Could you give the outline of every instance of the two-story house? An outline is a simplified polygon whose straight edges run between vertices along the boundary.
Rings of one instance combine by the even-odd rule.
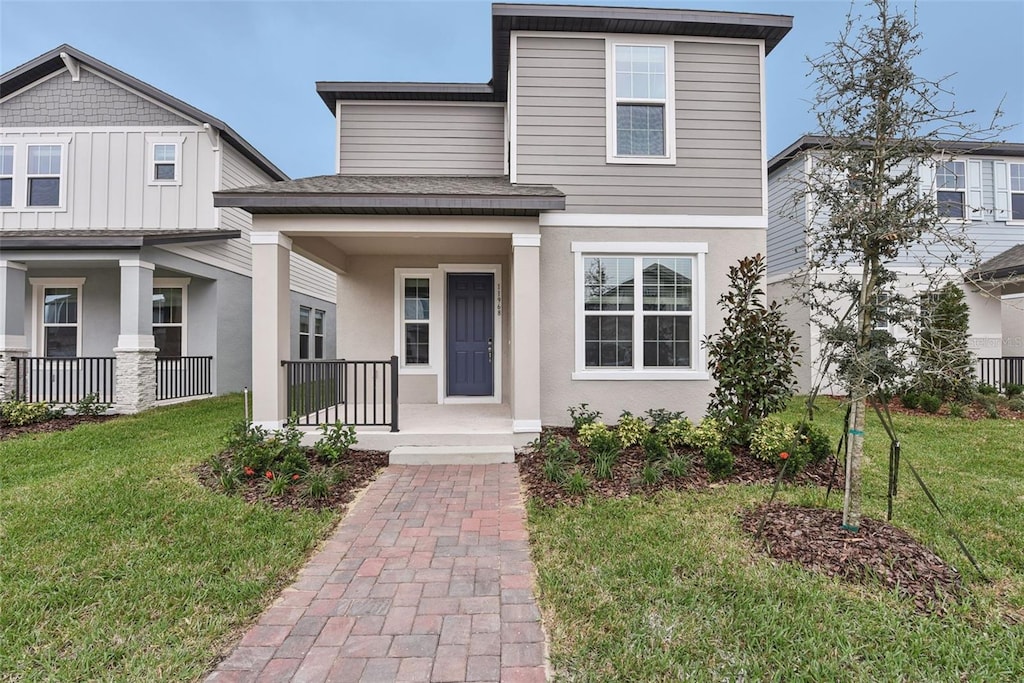
[[[297,409],[296,396],[323,388],[292,363],[286,371],[287,283],[291,253],[311,254],[339,274],[339,358],[383,360],[395,356],[376,383],[346,376],[341,392],[355,415],[398,395],[400,431],[387,444],[440,443],[461,424],[490,433],[495,443],[524,442],[547,424],[566,424],[568,408],[585,402],[614,422],[621,410],[675,409],[700,418],[712,388],[702,338],[722,325],[715,299],[727,286],[727,269],[741,257],[764,251],[767,214],[764,59],[792,27],[788,16],[707,11],[543,5],[495,4],[492,9],[493,75],[489,83],[424,83],[318,82],[317,91],[337,121],[336,174],[216,192],[216,206],[247,209],[253,216],[254,286],[279,334],[254,338],[255,420],[275,426]],[[335,394],[305,405],[321,409]],[[334,419],[327,408],[309,419]],[[379,392],[364,401],[368,386]]]
[[[974,245],[973,253],[946,254],[939,248],[912,248],[887,266],[899,275],[896,287],[909,299],[923,292],[935,274],[959,283],[970,309],[970,348],[978,359],[982,379],[998,385],[1021,363],[1008,358],[1024,356],[1020,335],[1024,329],[1024,234],[1024,143],[943,142],[937,145],[941,155],[919,168],[919,190],[932,196],[947,230],[965,235]],[[808,273],[809,254],[815,249],[814,224],[827,218],[816,208],[813,194],[806,192],[806,182],[817,153],[829,146],[828,138],[805,135],[768,161],[768,297],[791,302],[786,306],[787,322],[800,336],[799,390],[806,392],[821,382],[825,390],[839,390],[829,382],[821,336],[807,309],[791,298]],[[897,336],[909,333],[881,320],[878,324]]]
[[[0,399],[14,396],[70,404],[91,393],[125,413],[144,409],[156,401],[237,391],[251,382],[251,329],[265,325],[251,303],[250,215],[242,210],[214,207],[213,191],[287,179],[284,173],[222,121],[66,44],[0,76]],[[335,278],[333,273],[296,255],[290,260],[290,275],[283,285],[287,303],[285,356],[334,357]]]

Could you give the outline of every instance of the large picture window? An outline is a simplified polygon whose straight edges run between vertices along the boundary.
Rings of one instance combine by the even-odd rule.
[[[616,373],[624,376],[668,373],[666,379],[683,372],[702,371],[699,355],[700,313],[698,302],[701,254],[653,253],[649,254],[585,253],[586,245],[573,245],[577,252],[578,312],[578,349],[577,370],[583,379],[587,373],[595,372],[603,378],[612,378]],[[680,245],[693,248],[704,245]],[[592,245],[610,247],[615,245]]]
[[[184,350],[185,339],[184,334],[184,289],[180,287],[154,287],[152,299],[152,319],[154,340],[158,351],[157,356],[161,358],[179,358],[185,355]]]
[[[663,163],[674,161],[674,114],[672,84],[672,42],[657,44],[611,44],[609,58],[609,85],[611,89],[609,117],[609,160],[630,163]]]

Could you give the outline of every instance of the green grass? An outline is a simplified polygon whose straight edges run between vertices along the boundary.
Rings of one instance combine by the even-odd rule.
[[[879,587],[853,586],[762,557],[739,528],[737,511],[767,500],[770,488],[732,485],[700,492],[661,494],[655,497],[590,502],[580,508],[528,509],[533,553],[538,569],[542,604],[552,639],[552,663],[563,680],[866,681],[1004,681],[1024,679],[1024,624],[1024,588],[1024,422],[896,417],[905,459],[913,462],[993,583],[986,583],[974,573],[904,465],[894,521],[963,572],[969,595],[943,617],[918,613],[910,603]],[[871,458],[866,468],[865,514],[884,520],[888,442],[877,420],[869,421],[866,437]],[[818,489],[787,487],[780,496],[790,502],[821,505],[823,495]],[[818,419],[838,438],[842,416],[834,401]],[[793,406],[787,416],[796,419],[800,406]],[[841,493],[829,505],[840,506]]]
[[[177,405],[61,433],[22,436],[0,444],[0,680],[198,680],[244,625],[250,624],[338,520],[337,512],[278,512],[213,493],[199,485],[190,469],[220,448],[221,438],[242,413],[241,398],[234,396]]]

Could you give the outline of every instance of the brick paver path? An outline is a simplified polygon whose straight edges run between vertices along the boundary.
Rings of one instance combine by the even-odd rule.
[[[533,591],[532,567],[526,542],[525,517],[515,464],[478,466],[389,466],[351,509],[331,539],[209,677],[208,683],[251,681],[545,681],[546,644]]]

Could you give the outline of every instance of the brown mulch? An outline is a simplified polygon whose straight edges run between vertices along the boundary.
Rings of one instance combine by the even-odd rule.
[[[948,403],[944,403],[936,413],[930,413],[920,408],[910,409],[906,408],[897,396],[888,401],[889,411],[893,414],[898,414],[912,416],[935,417],[950,417],[950,408]],[[974,421],[990,419],[987,410],[982,406],[976,403],[963,405],[963,418]],[[997,405],[997,411],[1000,419],[1015,420],[1024,420],[1024,413],[1018,412],[1011,409],[1005,404]],[[872,413],[874,408],[870,408]]]
[[[33,424],[21,426],[13,426],[5,424],[0,424],[0,441],[26,434],[66,431],[82,424],[104,422],[118,417],[118,415],[79,416],[71,415]]]
[[[699,453],[687,451],[691,464],[686,477],[675,477],[665,470],[659,482],[651,485],[644,484],[639,477],[647,462],[643,449],[638,446],[623,449],[622,454],[614,466],[612,478],[607,480],[596,479],[585,455],[586,449],[575,439],[575,430],[570,427],[545,428],[548,433],[569,438],[578,454],[589,481],[588,491],[582,495],[568,494],[561,483],[548,481],[544,475],[543,466],[547,456],[541,451],[531,449],[517,453],[516,460],[520,475],[530,497],[543,506],[580,505],[589,495],[604,498],[624,498],[631,495],[651,495],[660,490],[698,490],[726,484],[773,484],[779,472],[774,465],[751,456],[747,449],[734,449],[734,467],[731,476],[713,481],[704,466],[702,457]],[[824,461],[810,466],[794,476],[787,476],[784,483],[820,486],[827,486],[833,471],[834,458],[830,457]],[[837,472],[837,478],[841,478],[843,472]]]
[[[961,594],[962,586],[960,574],[929,549],[920,544],[907,533],[885,522],[872,519],[862,519],[859,533],[842,530],[842,512],[837,510],[801,507],[774,503],[745,511],[742,515],[742,529],[753,535],[766,514],[763,539],[767,553],[772,558],[797,563],[807,569],[850,582],[871,585],[880,583],[904,597],[911,599],[920,611],[942,613],[947,605]]]
[[[267,480],[264,473],[255,473],[251,476],[242,478],[242,485],[229,495],[239,496],[251,504],[264,504],[279,510],[320,510],[330,508],[343,509],[388,463],[388,452],[353,449],[339,466],[348,474],[344,480],[330,487],[326,498],[314,499],[307,496],[301,479],[287,488],[282,495],[270,496],[267,491]],[[223,491],[209,463],[205,462],[194,468],[200,483],[217,493]],[[309,448],[307,455],[313,468],[325,468],[329,463],[319,458],[313,450]],[[225,465],[230,464],[231,456],[225,452],[217,456]]]

